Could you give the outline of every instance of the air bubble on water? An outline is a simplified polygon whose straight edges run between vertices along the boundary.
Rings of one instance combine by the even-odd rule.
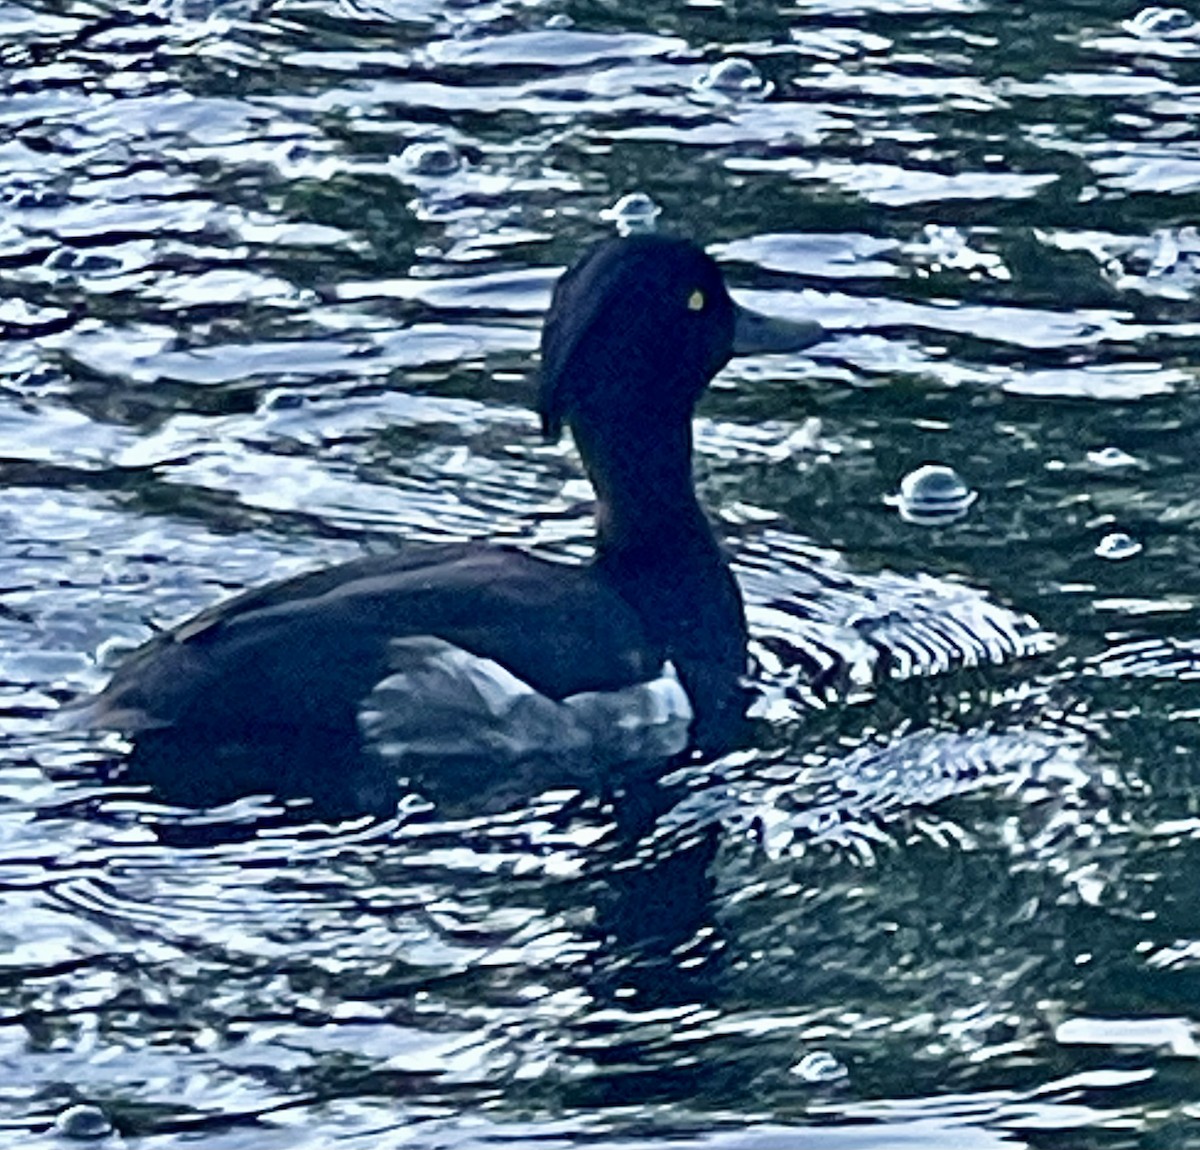
[[[808,1083],[823,1084],[842,1080],[848,1077],[848,1068],[828,1051],[818,1050],[809,1053],[791,1068],[791,1073]]]
[[[1096,556],[1105,560],[1118,561],[1134,557],[1143,550],[1143,545],[1124,532],[1114,532],[1105,536],[1095,548]]]
[[[1133,17],[1123,22],[1122,27],[1131,34],[1139,38],[1152,39],[1191,39],[1200,38],[1200,26],[1190,13],[1182,8],[1151,6],[1141,10]]]
[[[306,405],[307,397],[299,391],[285,389],[273,389],[264,395],[259,404],[259,409],[263,411],[290,411],[299,409]]]
[[[111,1122],[99,1107],[88,1104],[79,1104],[62,1111],[55,1120],[55,1131],[62,1137],[77,1140],[94,1140],[106,1137],[112,1130]]]
[[[1086,458],[1093,466],[1104,469],[1118,469],[1136,466],[1139,462],[1135,457],[1116,447],[1110,446],[1100,449],[1089,451]]]
[[[600,212],[600,218],[612,223],[619,234],[623,236],[638,233],[653,232],[662,209],[650,196],[640,192],[634,192],[623,196],[614,204]]]
[[[457,149],[446,141],[421,141],[409,145],[404,149],[399,158],[400,166],[410,173],[423,176],[440,177],[451,175],[458,171],[461,165],[461,157]]]
[[[736,98],[762,98],[769,94],[773,86],[766,80],[752,62],[741,57],[727,57],[713,64],[694,84],[695,90],[702,94]]]
[[[925,464],[905,476],[900,484],[899,492],[885,498],[886,503],[897,508],[902,518],[908,522],[930,525],[951,522],[964,516],[977,499],[978,493],[970,488],[952,468],[937,464]]]

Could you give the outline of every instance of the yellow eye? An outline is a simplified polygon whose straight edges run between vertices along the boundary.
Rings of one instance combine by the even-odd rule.
[[[699,311],[703,309],[705,305],[705,297],[703,292],[696,288],[687,299],[687,308],[692,311]]]

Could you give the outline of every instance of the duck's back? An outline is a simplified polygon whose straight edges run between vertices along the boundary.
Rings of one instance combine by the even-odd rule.
[[[394,555],[371,557],[253,590],[211,609],[141,648],[119,668],[106,690],[95,700],[89,718],[93,724],[131,731],[169,728],[210,737],[268,740],[301,727],[328,732],[355,732],[364,701],[412,655],[412,639],[426,638],[492,662],[541,695],[557,701],[584,692],[616,690],[655,677],[666,658],[636,612],[595,568],[547,561],[504,546],[413,545]]]

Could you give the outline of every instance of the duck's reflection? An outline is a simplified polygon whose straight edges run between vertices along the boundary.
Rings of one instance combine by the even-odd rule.
[[[678,772],[685,755],[618,764],[592,762],[585,756],[528,756],[499,770],[479,757],[411,757],[403,776],[386,759],[335,739],[320,746],[309,739],[294,744],[201,746],[167,731],[143,733],[120,771],[124,781],[149,786],[164,814],[152,822],[159,841],[178,848],[205,848],[322,823],[332,834],[337,823],[396,822],[398,804],[411,809],[413,795],[433,825],[509,828],[519,839],[522,814],[539,795],[564,796],[542,805],[567,841],[581,808],[587,808],[594,842],[579,849],[583,865],[552,894],[574,912],[585,908],[590,949],[589,990],[598,1001],[674,1003],[695,999],[698,980],[710,978],[720,948],[712,915],[712,881],[708,870],[720,835],[717,822],[704,824],[660,850],[653,844],[653,830],[684,795]],[[248,818],[245,797],[249,785],[268,799]],[[411,848],[411,843],[396,841],[397,853]]]

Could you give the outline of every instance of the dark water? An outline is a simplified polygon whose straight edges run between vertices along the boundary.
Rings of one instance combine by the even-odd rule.
[[[1200,1146],[1199,639],[1196,612],[1200,207],[1200,23],[1186,12],[1121,3],[898,0],[681,5],[377,0],[0,4],[0,880],[0,1142],[49,1147],[90,1131],[142,1147],[885,1147]],[[730,536],[751,604],[764,695],[756,744],[720,762],[629,781],[618,794],[506,776],[442,798],[414,790],[391,820],[283,818],[268,799],[199,815],[102,776],[125,752],[50,728],[57,702],[102,683],[115,652],[241,587],[411,539],[484,534],[585,554],[589,497],[569,448],[543,446],[528,411],[538,319],[557,268],[611,225],[600,213],[635,190],[655,199],[663,225],[713,243],[738,291],[766,310],[819,318],[838,334],[813,352],[732,366],[705,403],[698,431],[701,489]],[[906,523],[884,499],[925,461],[952,464],[980,497],[959,523]],[[821,653],[858,671],[824,683]],[[871,686],[883,651],[897,681]]]

